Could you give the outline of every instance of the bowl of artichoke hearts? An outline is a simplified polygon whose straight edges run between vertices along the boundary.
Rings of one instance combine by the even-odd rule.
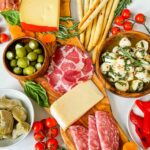
[[[32,125],[34,121],[34,110],[32,104],[30,100],[26,95],[19,91],[11,89],[0,89],[0,148],[4,148],[9,147],[18,143],[24,139],[29,133],[31,131]]]

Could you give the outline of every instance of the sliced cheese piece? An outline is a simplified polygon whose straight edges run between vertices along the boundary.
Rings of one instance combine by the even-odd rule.
[[[60,0],[26,0],[22,0],[21,3],[20,10],[20,14],[21,24],[24,30],[29,30],[37,32],[56,31],[59,29],[59,25],[60,7]]]
[[[82,83],[81,83],[65,94],[52,104],[50,109],[51,113],[53,116],[57,121],[62,128],[62,129],[66,130],[69,126],[75,122],[89,110],[95,105],[102,99],[103,99],[103,95],[96,86],[90,79],[89,81]]]

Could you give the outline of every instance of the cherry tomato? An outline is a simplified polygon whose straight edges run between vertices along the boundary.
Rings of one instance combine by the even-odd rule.
[[[37,133],[34,133],[34,139],[37,141],[43,141],[45,137],[42,131],[41,131]]]
[[[55,138],[58,134],[58,128],[54,127],[56,128],[52,128],[48,129],[48,130],[46,134],[47,137],[51,138]]]
[[[45,143],[43,142],[37,142],[35,145],[35,150],[45,150]]]
[[[43,130],[43,124],[41,122],[37,121],[35,122],[34,123],[32,129],[35,133],[36,133]]]
[[[58,143],[56,139],[52,138],[53,139],[48,139],[46,143],[46,148],[49,150],[57,150],[58,146]]]
[[[57,121],[53,118],[47,118],[46,121],[46,126],[47,128],[51,128],[57,126]]]
[[[114,36],[115,35],[119,33],[121,31],[120,28],[115,26],[116,27],[112,27],[111,32]]]
[[[132,30],[133,26],[133,24],[131,22],[127,21],[126,21],[123,26],[126,31],[128,31]]]
[[[130,18],[131,14],[130,10],[128,9],[124,9],[121,14],[121,16],[125,19],[126,19]]]
[[[145,18],[144,14],[140,13],[135,16],[135,20],[137,23],[141,23],[141,24],[145,22],[146,18]]]
[[[3,43],[8,41],[9,40],[9,36],[7,34],[3,33],[1,34],[0,35],[0,43]]]
[[[121,16],[117,16],[114,21],[115,24],[119,26],[122,26],[124,23],[124,18]]]

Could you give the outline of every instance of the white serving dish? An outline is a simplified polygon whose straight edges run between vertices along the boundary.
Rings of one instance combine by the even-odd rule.
[[[3,148],[1,149],[8,147],[12,147],[10,146],[18,144],[21,141],[25,139],[26,136],[30,133],[34,120],[34,109],[30,100],[26,95],[19,91],[11,89],[0,89],[0,97],[5,96],[9,98],[16,99],[20,100],[23,105],[26,109],[28,113],[28,118],[27,120],[29,124],[30,122],[30,129],[28,133],[19,137],[16,139],[0,140],[0,149]]]

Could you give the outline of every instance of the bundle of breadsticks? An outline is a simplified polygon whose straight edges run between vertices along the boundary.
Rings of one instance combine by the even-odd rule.
[[[91,52],[92,56],[93,64],[95,64],[96,60],[97,53],[103,43],[107,37],[108,34],[111,27],[111,25],[113,21],[115,11],[120,1],[121,0],[77,0],[78,12],[78,16],[80,23],[79,23],[80,39],[81,43],[84,45],[85,49],[89,52]]]

